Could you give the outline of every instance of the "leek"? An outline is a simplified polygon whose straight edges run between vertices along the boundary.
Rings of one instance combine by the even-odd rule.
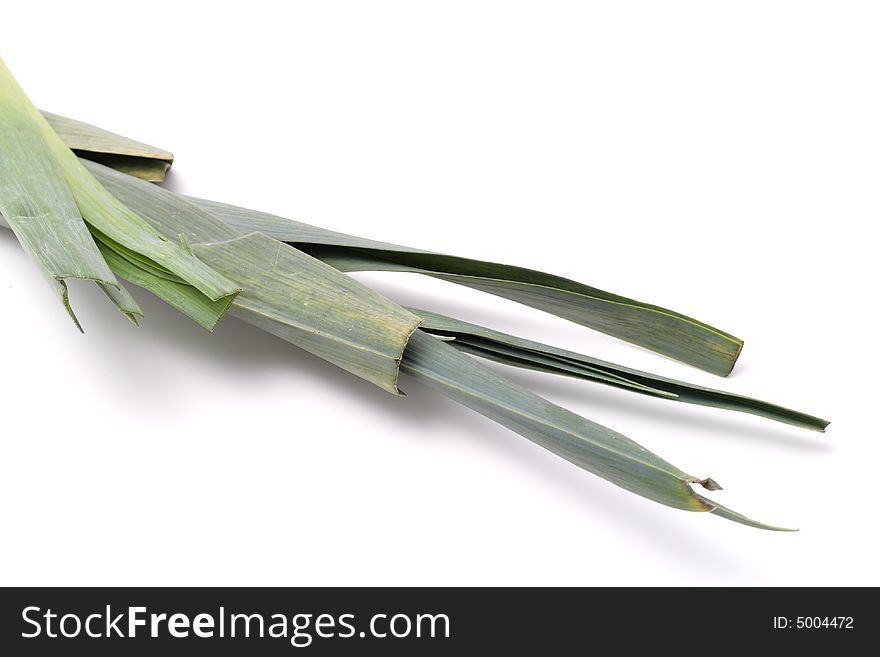
[[[425,311],[404,309],[342,273],[366,269],[418,272],[504,296],[553,313],[718,374],[728,374],[743,344],[737,338],[683,315],[532,270],[438,254],[358,238],[211,201],[190,200],[144,182],[164,176],[171,154],[47,113],[58,134],[31,105],[4,66],[0,70],[0,150],[3,154],[0,213],[67,303],[65,279],[76,277],[94,279],[122,309],[139,312],[115,275],[145,288],[209,329],[227,311],[393,393],[399,393],[398,374],[402,372],[590,472],[643,497],[678,509],[707,512],[756,528],[781,529],[753,521],[694,492],[693,484],[712,491],[721,488],[711,479],[691,476],[624,436],[548,402],[482,365],[473,355],[521,367],[582,378],[657,397],[748,412],[812,429],[824,430],[825,421],[778,406],[634,370]],[[78,160],[68,145],[90,160]]]
[[[506,342],[539,351],[537,345],[450,318],[415,310],[412,315],[418,317],[412,329],[423,323],[426,330],[414,330],[401,351],[400,370],[575,464],[641,496],[679,509],[709,512],[743,524],[766,529],[781,529],[751,520],[692,491],[691,484],[701,484],[709,490],[721,488],[712,480],[688,475],[619,433],[580,417],[525,390],[453,348],[466,332],[492,337],[500,344]],[[284,303],[283,297],[297,293],[295,286],[288,290],[273,282],[268,292],[260,295],[260,303],[277,310],[256,309],[247,302],[252,279],[275,278],[275,269],[289,260],[298,261],[284,276],[298,278],[297,270],[306,268],[310,257],[257,231],[244,238],[204,243],[213,234],[228,236],[233,227],[218,222],[218,218],[181,196],[96,164],[86,165],[111,192],[128,205],[136,209],[161,232],[184,234],[193,244],[196,253],[243,285],[243,293],[234,301],[232,313],[253,324],[370,380],[363,372],[352,369],[350,352],[340,360],[314,348],[306,334],[290,328],[292,321],[306,309]],[[787,409],[630,370],[609,364],[605,379],[643,376],[643,381],[632,383],[659,396],[679,397],[686,401],[756,412],[749,402],[772,418],[816,429],[823,421]],[[306,313],[333,303],[333,297],[342,294],[348,304],[353,295],[336,289],[336,278],[325,271],[326,281],[317,284],[328,291]],[[316,327],[343,317],[354,323],[363,313],[347,313],[334,304],[331,312],[322,312]],[[227,250],[241,241],[254,243],[249,256]],[[370,328],[361,324],[350,334],[365,335]],[[458,334],[443,336],[441,328],[457,327]],[[285,314],[276,314],[279,307],[285,307]],[[591,361],[598,370],[600,360]],[[455,338],[445,343],[442,337]]]

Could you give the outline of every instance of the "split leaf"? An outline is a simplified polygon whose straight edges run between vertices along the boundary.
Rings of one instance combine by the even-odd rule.
[[[425,310],[410,309],[424,320],[420,328],[433,335],[451,339],[448,344],[467,353],[512,366],[592,381],[642,394],[683,402],[747,413],[815,431],[824,431],[828,421],[804,413],[759,400],[664,377],[619,365],[533,341]]]

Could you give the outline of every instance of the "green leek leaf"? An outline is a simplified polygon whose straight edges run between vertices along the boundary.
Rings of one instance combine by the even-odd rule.
[[[452,339],[447,343],[462,351],[507,365],[593,381],[614,387],[672,400],[753,414],[784,423],[816,431],[825,431],[828,421],[774,404],[751,398],[655,375],[522,338],[436,313],[419,309],[411,309],[413,313],[423,318],[421,329],[433,335]]]
[[[742,341],[729,334],[676,312],[609,293],[574,281],[535,270],[424,251],[347,235],[264,213],[201,199],[191,201],[243,231],[257,231],[290,244],[342,271],[390,271],[419,273],[487,292],[540,309],[718,375],[729,375],[742,347]]]
[[[401,370],[465,406],[506,427],[580,467],[632,492],[665,505],[684,510],[708,512],[757,528],[783,531],[787,530],[754,521],[728,509],[694,492],[690,485],[698,483],[710,491],[721,488],[711,479],[699,479],[682,471],[621,434],[585,419],[533,394],[492,371],[465,354],[459,352],[447,343],[419,330],[412,336],[401,364]]]
[[[65,144],[78,155],[151,182],[159,182],[164,180],[166,173],[173,161],[173,154],[169,152],[102,129],[92,125],[43,111],[43,116]]]
[[[66,281],[70,279],[91,280],[99,284],[111,300],[132,320],[142,312],[132,298],[125,293],[97,249],[66,181],[63,169],[56,159],[41,127],[42,118],[32,105],[4,63],[0,59],[0,210],[26,252],[53,288],[78,328],[82,328],[70,304]]]

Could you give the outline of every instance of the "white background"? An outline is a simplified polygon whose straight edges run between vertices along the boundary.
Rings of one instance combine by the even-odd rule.
[[[705,515],[670,510],[616,488],[408,380],[398,399],[230,317],[211,335],[138,289],[146,318],[136,330],[88,285],[74,286],[73,300],[87,333],[81,336],[9,232],[0,232],[1,439],[0,580],[3,584],[247,585],[612,584],[880,584],[877,562],[877,240],[880,121],[878,12],[876,3],[756,2],[474,3],[245,3],[18,3],[4,8],[0,39],[6,62],[37,105],[174,151],[177,157],[168,185],[175,190],[266,210],[334,229],[388,241],[542,269],[694,315],[746,339],[736,373],[724,381],[535,310],[415,275],[359,275],[389,296],[625,364],[790,405],[833,420],[825,436],[755,418],[635,396],[582,382],[510,371],[512,377],[552,400],[627,434],[685,470],[723,483],[714,498],[757,519],[801,528],[795,535],[761,532]]]

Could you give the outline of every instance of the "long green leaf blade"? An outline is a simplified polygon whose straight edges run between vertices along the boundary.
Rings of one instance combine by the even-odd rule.
[[[258,231],[295,246],[343,271],[392,271],[421,273],[510,299],[548,312],[719,375],[729,375],[742,348],[742,341],[727,333],[679,313],[600,290],[569,279],[530,269],[428,252],[347,235],[264,213],[201,199],[192,199],[194,203],[208,210],[242,231]]]
[[[623,435],[585,419],[533,394],[501,376],[437,338],[419,330],[412,336],[401,365],[401,371],[492,420],[506,427],[580,467],[634,493],[665,505],[684,510],[710,512],[737,522],[767,529],[784,530],[756,522],[729,510],[694,492],[690,485],[698,482],[709,490],[718,490],[718,485],[710,479],[701,480],[680,470]]]
[[[764,401],[659,376],[526,339],[421,309],[410,309],[424,319],[421,329],[434,335],[454,338],[449,344],[463,351],[509,365],[588,380],[648,395],[694,404],[747,413],[815,431],[824,431],[828,424],[826,420]]]

